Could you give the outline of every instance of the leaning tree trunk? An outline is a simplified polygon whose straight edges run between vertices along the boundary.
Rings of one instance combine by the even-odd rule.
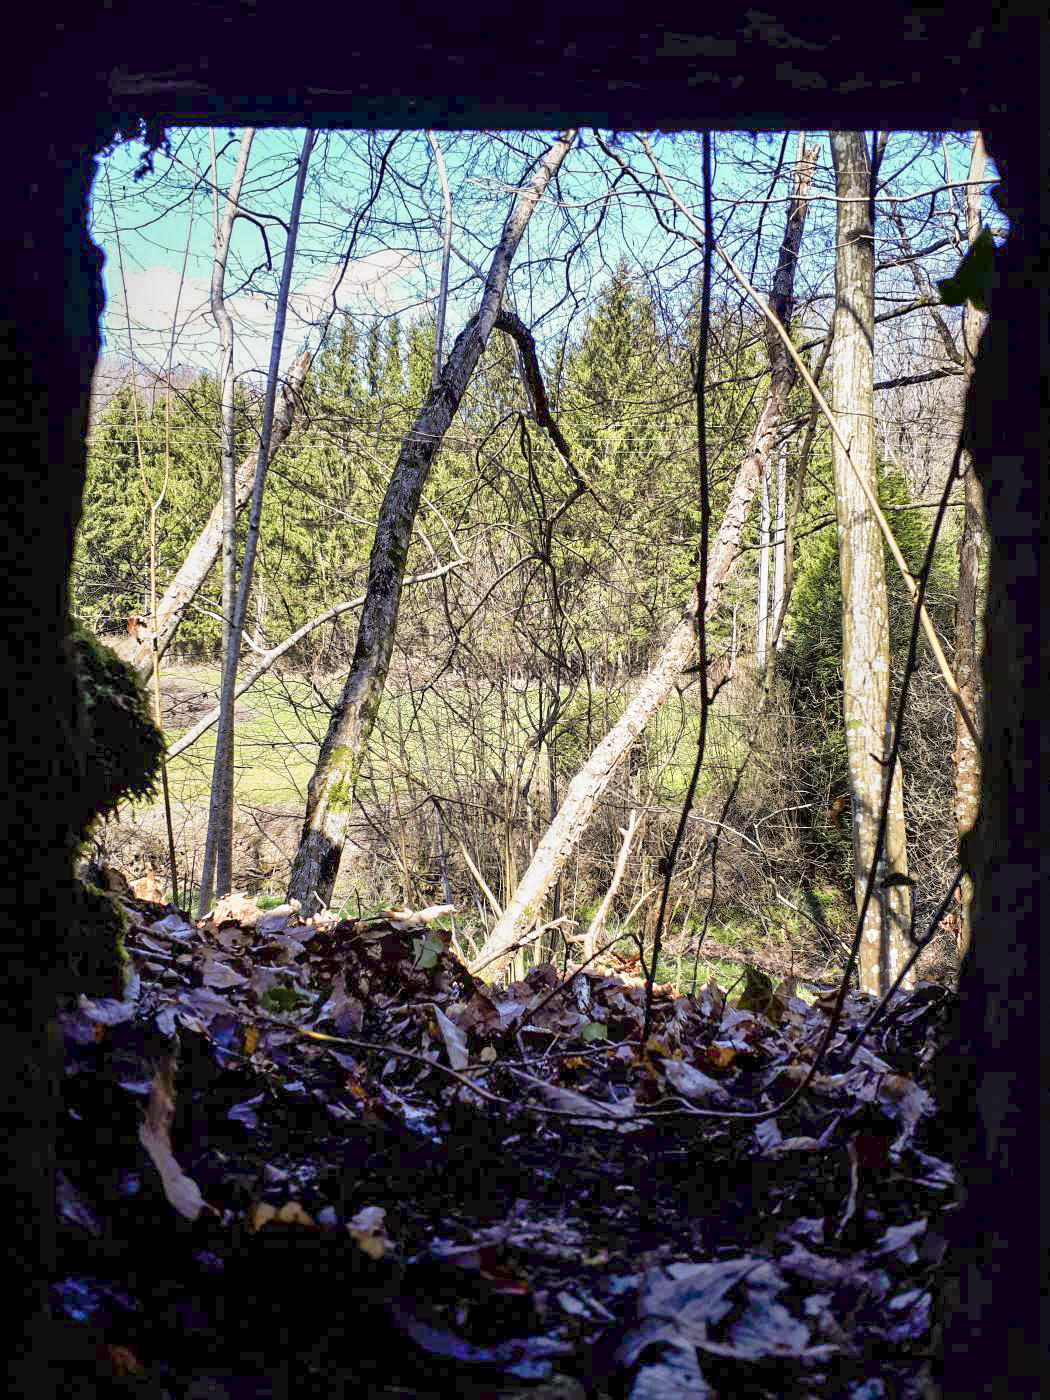
[[[496,963],[494,971],[506,963],[523,937],[540,916],[543,902],[578,844],[600,800],[630,750],[679,679],[696,650],[697,604],[692,602],[674,628],[652,668],[621,717],[597,747],[562,796],[561,805],[506,908],[471,965],[472,973]],[[748,448],[739,467],[731,498],[709,557],[704,624],[713,614],[723,585],[735,561],[760,477],[765,470],[797,371],[780,338],[770,329],[765,342],[772,372],[769,390]],[[770,300],[771,309],[786,327],[791,323],[794,274],[804,226],[809,186],[818,153],[816,148],[806,151],[799,165]]]
[[[255,129],[249,126],[244,132],[221,223],[216,216],[210,302],[212,316],[220,336],[220,449],[222,526],[221,611],[222,615],[221,654],[224,675],[234,643],[232,627],[236,596],[236,526],[237,522],[235,436],[234,325],[225,303],[225,279],[229,250]],[[214,757],[208,835],[206,841],[199,896],[201,916],[210,908],[213,878],[220,894],[228,893],[232,863],[233,755],[233,730],[220,726]],[[217,193],[218,186],[214,136],[212,132],[212,184]]]
[[[887,747],[890,686],[889,618],[882,535],[858,479],[862,475],[874,491],[874,399],[873,394],[874,272],[872,176],[862,132],[832,132],[831,143],[839,201],[837,211],[836,303],[834,322],[833,393],[836,416],[851,447],[848,455],[835,438],[833,452],[842,597],[843,705],[851,795],[855,896],[860,910],[876,850],[884,783],[883,755]],[[894,765],[885,838],[876,873],[876,885],[865,911],[860,954],[860,985],[866,991],[883,994],[909,955],[910,906],[900,761]],[[888,875],[900,881],[885,886]]]
[[[418,505],[431,465],[498,317],[511,264],[533,211],[575,140],[575,128],[562,134],[544,155],[530,182],[521,190],[507,219],[487,277],[480,307],[459,336],[435,386],[431,389],[404,441],[380,510],[370,559],[368,582],[353,660],[309,785],[306,813],[287,897],[297,899],[308,912],[316,899],[327,906],[334,890],[362,759],[377,715],[392,650],[409,547]]]
[[[162,657],[172,642],[186,611],[218,559],[222,545],[223,507],[221,499],[215,505],[208,519],[159,603],[157,619],[158,633],[157,658]],[[298,400],[311,364],[312,354],[305,351],[293,364],[286,375],[274,409],[270,438],[270,456],[286,441],[290,433]],[[255,478],[258,454],[256,448],[236,468],[236,506],[239,513],[250,499]],[[151,634],[147,633],[134,653],[131,662],[145,681],[152,676],[154,660]]]
[[[964,521],[959,546],[959,579],[955,623],[956,642],[955,675],[968,711],[980,727],[981,701],[977,624],[978,574],[984,536],[983,493],[970,452],[964,452]],[[958,838],[962,839],[976,824],[980,786],[980,756],[972,737],[957,712],[954,763],[955,789],[955,818]],[[964,362],[967,387],[972,379],[978,345],[988,317],[967,301],[963,317]],[[971,939],[973,881],[969,874],[964,872],[960,885],[960,902],[957,947],[964,956]],[[967,236],[972,249],[981,230],[979,184],[968,183],[966,194]],[[985,153],[980,131],[974,137],[968,181],[977,182],[984,177]]]

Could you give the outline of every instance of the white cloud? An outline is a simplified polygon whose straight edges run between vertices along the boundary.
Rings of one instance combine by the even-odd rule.
[[[418,264],[405,255],[394,250],[380,250],[363,258],[351,261],[344,273],[340,262],[302,286],[294,298],[299,315],[318,319],[330,310],[333,289],[338,284],[336,298],[338,309],[365,314],[375,311],[391,313],[401,310],[406,303],[405,289],[402,284],[418,272]]]
[[[218,356],[218,334],[210,313],[210,278],[188,275],[179,291],[179,277],[175,269],[159,264],[125,273],[136,357],[159,367],[167,361],[173,320],[179,308],[173,362],[214,366]],[[341,262],[305,282],[292,293],[283,344],[282,362],[286,363],[310,336],[331,307],[333,289],[338,281],[337,306],[366,317],[376,311],[391,315],[415,300],[407,285],[419,268],[404,255],[393,250],[383,250],[351,262],[343,274]],[[235,368],[238,373],[248,370],[264,371],[269,362],[274,316],[273,296],[243,293],[226,300],[235,328]],[[112,262],[106,267],[107,304],[103,322],[107,335],[106,354],[113,357],[128,355],[127,321],[122,283]]]

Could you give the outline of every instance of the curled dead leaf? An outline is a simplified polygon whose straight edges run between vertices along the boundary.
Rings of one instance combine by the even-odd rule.
[[[183,1172],[173,1153],[170,1138],[170,1130],[175,1108],[174,1081],[175,1055],[168,1055],[156,1071],[145,1116],[139,1130],[139,1140],[158,1171],[166,1198],[175,1210],[186,1219],[195,1220],[206,1205],[198,1184]]]
[[[385,1209],[377,1206],[367,1206],[358,1211],[347,1224],[347,1232],[370,1258],[377,1260],[384,1258],[394,1250],[394,1244],[385,1231]]]

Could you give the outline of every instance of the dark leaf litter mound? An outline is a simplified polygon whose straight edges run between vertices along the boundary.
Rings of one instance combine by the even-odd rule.
[[[197,924],[175,909],[127,899],[133,972],[125,1001],[72,1001],[60,1015],[66,1060],[57,1183],[59,1269],[51,1287],[68,1395],[155,1394],[166,1400],[321,1396],[662,1397],[927,1397],[935,1371],[946,1216],[958,1203],[954,1166],[940,1156],[937,1107],[926,1085],[953,994],[928,984],[900,995],[861,1040],[873,1000],[848,995],[838,1029],[807,1091],[772,1117],[732,1118],[777,1108],[803,1080],[828,1026],[829,989],[811,1005],[782,987],[761,1011],[731,1005],[713,981],[691,996],[656,987],[649,1036],[643,1043],[646,986],[606,963],[563,974],[544,964],[502,991],[473,978],[453,951],[442,908],[337,923],[303,922],[294,906],[266,912],[236,894]]]

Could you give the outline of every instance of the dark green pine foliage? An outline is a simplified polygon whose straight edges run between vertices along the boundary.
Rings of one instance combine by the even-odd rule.
[[[83,512],[78,532],[72,579],[73,605],[78,616],[101,630],[116,630],[131,614],[144,612],[147,605],[148,514],[137,463],[133,413],[134,405],[130,388],[120,388],[92,431],[89,446]],[[155,423],[147,416],[145,403],[140,399],[139,410],[146,461],[153,461],[157,449]]]
[[[269,464],[255,577],[247,621],[249,635],[256,631],[262,608],[262,640],[276,641],[332,605],[361,591],[376,508],[386,481],[368,439],[358,361],[359,349],[351,321],[345,317],[313,364],[289,440]],[[148,512],[137,461],[131,393],[122,389],[99,420],[90,440],[84,510],[73,571],[73,607],[78,618],[102,633],[120,631],[131,613],[145,614],[148,607]],[[188,389],[172,395],[169,430],[171,467],[165,500],[158,515],[158,594],[171,581],[219,498],[218,398],[214,379],[202,374]],[[218,563],[179,628],[176,654],[215,657],[220,642]],[[164,406],[159,394],[151,412],[140,397],[139,424],[150,490],[159,491],[164,469]],[[249,400],[238,385],[236,459],[243,462],[258,439],[261,396]],[[302,643],[297,659],[306,660],[312,647],[344,642],[352,617]],[[248,512],[241,511],[237,535],[242,550]]]
[[[364,390],[369,399],[373,399],[379,396],[382,376],[382,328],[380,318],[376,315],[370,322],[364,358]]]
[[[405,387],[402,357],[402,341],[399,317],[393,316],[388,323],[382,374],[382,387],[387,397],[399,405],[403,405],[405,398]]]
[[[591,645],[612,646],[622,666],[633,671],[643,665],[670,618],[679,614],[690,590],[698,522],[696,450],[692,403],[680,351],[660,329],[652,299],[621,262],[605,288],[579,342],[554,367],[560,423],[581,467],[609,511],[605,516],[588,504],[569,513],[560,532],[565,547],[565,572],[586,586],[579,626]]]
[[[744,455],[750,449],[757,420],[769,385],[763,319],[737,307],[724,304],[711,307],[708,335],[707,390],[705,394],[705,434],[710,508],[709,547],[714,543]],[[746,651],[750,645],[741,630],[754,615],[756,595],[755,563],[760,533],[760,514],[757,493],[740,540],[740,557],[721,590],[718,607],[706,626],[709,659],[728,652],[732,644],[735,611],[737,647]],[[698,451],[694,377],[700,339],[700,302],[698,289],[686,319],[686,337],[680,382],[689,399],[688,412],[690,444],[695,455]],[[692,524],[695,540],[699,540],[701,517],[699,483],[686,508],[684,524]],[[699,548],[690,558],[690,575],[695,586],[699,571]]]
[[[89,443],[83,517],[78,532],[72,579],[73,612],[94,630],[104,633],[120,630],[131,613],[146,614],[149,604],[149,511],[136,449],[134,407],[130,388],[117,393],[92,430]],[[219,495],[218,396],[215,381],[204,373],[188,388],[172,393],[168,429],[170,465],[167,488],[157,516],[157,577],[159,594],[176,571],[209,515]],[[158,497],[165,478],[165,412],[162,392],[158,392],[151,407],[140,393],[138,415],[144,468],[151,495]],[[218,642],[220,625],[217,619],[191,610],[180,631],[179,646],[209,651]],[[236,398],[238,460],[250,450],[249,405],[239,386]],[[218,599],[217,574],[207,582],[204,594]]]
[[[462,591],[467,612],[469,591],[501,578],[471,643],[480,663],[487,655],[529,670],[558,625],[575,674],[638,674],[686,602],[695,583],[699,509],[695,413],[686,340],[664,329],[647,288],[621,263],[600,294],[593,314],[542,368],[552,408],[580,469],[589,475],[606,510],[586,495],[558,514],[574,487],[572,476],[532,416],[513,343],[495,332],[429,474],[419,524],[442,558],[449,554],[445,524],[476,558],[476,569],[439,587]],[[402,444],[431,385],[434,318],[426,315],[406,325],[377,316],[361,330],[346,315],[334,324],[306,382],[290,437],[270,462],[248,632],[271,644],[337,602],[363,593],[375,521]],[[147,575],[146,510],[135,457],[130,397],[125,390],[102,417],[93,434],[74,589],[77,613],[93,626],[118,629],[132,612],[144,613]],[[159,523],[158,587],[164,590],[218,499],[218,408],[215,381],[205,374],[171,401],[171,479]],[[432,587],[406,592],[398,647],[460,645]],[[217,568],[180,628],[175,654],[214,655],[219,641]],[[323,650],[333,668],[345,663],[356,633],[356,614],[347,614],[305,640],[289,661],[309,662]],[[156,490],[163,470],[163,407],[139,414],[148,473]],[[238,393],[238,462],[257,440],[261,398]],[[721,437],[740,427],[719,391],[710,404],[717,452],[726,452]],[[408,569],[428,568],[434,557],[417,533]],[[519,549],[530,558],[519,571],[512,567]]]
[[[364,468],[370,476],[380,501],[398,456],[403,438],[419,405],[410,402],[405,383],[402,356],[402,339],[399,320],[395,317],[385,322],[378,316],[371,321],[364,348],[360,406],[357,422],[359,430],[358,440]]]
[[[405,361],[406,401],[409,410],[414,413],[422,405],[430,391],[432,379],[434,338],[436,327],[436,318],[432,315],[413,321],[409,329]]]
[[[314,361],[290,438],[274,459],[264,512],[262,537],[268,633],[274,642],[336,603],[362,593],[380,476],[369,450],[366,406],[369,398],[360,376],[358,338],[350,317],[345,314],[330,332],[327,342]],[[323,650],[333,666],[345,661],[355,634],[355,615],[349,613],[307,638],[289,658],[305,660]]]

